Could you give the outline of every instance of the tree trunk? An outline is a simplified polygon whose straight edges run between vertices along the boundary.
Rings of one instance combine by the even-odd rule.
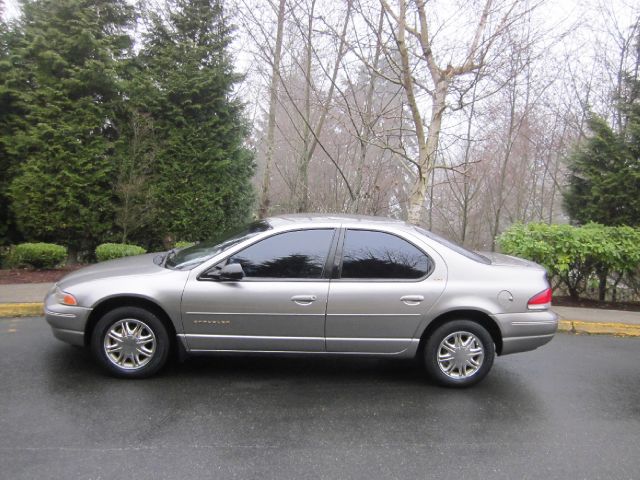
[[[608,272],[606,269],[598,272],[599,285],[598,286],[598,300],[603,303],[606,299],[607,282],[608,276]]]
[[[370,82],[368,86],[365,98],[365,111],[362,120],[362,124],[359,133],[359,159],[356,168],[356,177],[354,183],[354,189],[356,194],[356,198],[352,205],[352,210],[356,213],[360,213],[362,209],[361,205],[363,193],[363,170],[366,160],[369,142],[372,136],[373,130],[372,118],[373,108],[373,100],[377,75],[376,73],[382,52],[382,46],[380,41],[377,41],[372,67]],[[380,9],[376,38],[379,39],[382,33],[384,24],[384,9]]]
[[[67,250],[67,264],[70,265],[76,265],[78,262],[78,252],[79,254],[77,247],[73,246],[69,246]]]
[[[328,92],[322,108],[318,122],[311,132],[310,105],[311,71],[311,66],[312,44],[311,38],[313,25],[312,21],[315,4],[315,0],[312,2],[312,11],[310,15],[308,30],[307,56],[306,60],[305,73],[307,82],[305,90],[305,112],[307,120],[305,129],[303,154],[299,168],[299,175],[300,190],[298,208],[298,212],[304,212],[308,210],[309,198],[309,181],[308,168],[324,126],[328,112],[331,106],[333,99],[339,67],[345,52],[346,35],[352,8],[352,0],[347,0],[347,9],[341,34],[336,58],[330,78],[330,83]],[[313,138],[308,137],[313,132]]]
[[[446,96],[448,91],[449,83],[448,79],[442,78],[436,85],[436,89],[432,98],[432,104],[430,122],[428,129],[428,135],[426,139],[418,143],[419,148],[418,175],[413,186],[412,192],[408,204],[408,222],[416,224],[421,222],[423,208],[429,185],[429,180],[434,167],[442,124],[443,113],[446,107]]]
[[[612,290],[611,299],[612,303],[616,303],[617,301],[617,288],[619,284],[620,281],[622,280],[623,276],[622,274],[618,274],[618,276],[613,285]]]
[[[479,72],[476,72],[475,78],[476,80],[473,87],[472,94],[471,108],[467,125],[465,150],[463,164],[464,168],[463,177],[463,187],[461,207],[462,207],[461,233],[460,238],[461,244],[464,245],[467,238],[467,234],[470,208],[472,199],[471,196],[469,180],[469,169],[471,145],[471,131],[475,113]]]
[[[497,190],[497,204],[495,205],[494,220],[491,232],[491,251],[495,251],[496,248],[497,236],[500,230],[500,218],[502,213],[502,209],[504,205],[504,188],[508,164],[510,159],[514,141],[514,133],[516,130],[515,120],[516,110],[516,85],[514,76],[513,92],[511,92],[510,112],[506,143],[504,155],[500,165],[500,171],[499,182]]]
[[[578,291],[575,287],[571,286],[568,287],[570,298],[575,301],[578,300],[579,300],[579,295]]]
[[[400,0],[400,11],[397,17],[398,29],[396,41],[401,62],[401,83],[406,95],[416,133],[416,138],[418,146],[418,159],[416,163],[417,169],[416,175],[407,204],[408,218],[409,223],[419,223],[421,218],[424,203],[428,188],[430,169],[430,161],[432,161],[439,137],[443,109],[436,108],[440,103],[444,108],[444,102],[448,85],[440,76],[439,72],[433,71],[432,75],[438,76],[433,80],[437,88],[432,97],[432,112],[428,138],[426,137],[423,123],[415,93],[411,67],[406,39],[406,0]],[[390,11],[389,6],[383,3],[386,10]],[[433,120],[439,121],[437,126]]]
[[[279,4],[277,22],[277,30],[272,72],[270,84],[270,93],[267,132],[267,149],[265,163],[265,168],[263,176],[261,199],[259,210],[259,216],[263,217],[267,216],[269,208],[270,179],[271,173],[271,166],[273,161],[275,134],[275,123],[277,100],[277,93],[280,76],[280,65],[283,35],[283,31],[285,7],[285,0],[280,0]]]
[[[387,0],[379,0],[390,22],[395,20],[396,26],[394,33],[400,61],[400,82],[406,95],[415,130],[416,141],[418,148],[418,160],[412,161],[417,171],[407,203],[407,216],[410,223],[417,223],[421,221],[430,175],[435,167],[443,119],[449,87],[452,81],[467,74],[480,71],[493,44],[509,30],[508,26],[513,21],[512,14],[517,3],[513,1],[495,27],[491,29],[494,33],[487,31],[491,22],[490,18],[494,12],[493,0],[485,0],[483,8],[471,40],[468,44],[465,59],[455,66],[448,63],[445,68],[438,65],[432,42],[434,36],[431,32],[428,20],[427,1],[419,0],[413,1],[414,11],[410,12],[410,17],[418,20],[412,24],[407,23],[407,0],[398,0],[399,10],[397,14]],[[416,89],[427,92],[431,98],[431,114],[427,135],[424,127],[417,100]],[[406,38],[407,32],[415,38],[420,48],[419,55],[414,51],[409,54]],[[424,87],[427,82],[417,81],[414,76],[426,70],[434,87]],[[417,68],[415,58],[427,68]]]

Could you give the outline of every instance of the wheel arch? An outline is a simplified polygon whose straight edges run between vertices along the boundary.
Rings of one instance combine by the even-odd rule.
[[[421,336],[419,345],[417,355],[420,356],[431,333],[444,324],[453,320],[468,320],[476,322],[485,328],[489,333],[494,341],[496,353],[501,356],[503,346],[502,335],[500,328],[494,319],[484,312],[478,310],[468,309],[461,309],[446,312],[433,319],[426,327]]]
[[[171,344],[172,350],[176,345],[176,330],[174,325],[169,316],[163,308],[155,302],[146,298],[133,296],[122,295],[108,298],[95,305],[87,320],[84,336],[84,343],[87,347],[91,342],[91,337],[94,329],[100,318],[108,312],[114,309],[122,307],[138,307],[149,311],[157,316],[166,328]]]

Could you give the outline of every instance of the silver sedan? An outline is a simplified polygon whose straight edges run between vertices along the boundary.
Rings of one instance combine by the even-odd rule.
[[[353,216],[284,215],[252,223],[246,230],[221,242],[203,242],[181,250],[118,259],[83,268],[59,281],[45,298],[46,318],[58,340],[91,348],[99,364],[118,377],[148,377],[162,368],[174,348],[187,353],[250,352],[288,354],[360,355],[402,358],[421,357],[429,376],[440,385],[467,387],[486,377],[496,356],[532,350],[550,341],[557,330],[557,316],[550,310],[551,292],[544,269],[533,262],[494,253],[473,253],[412,224],[385,218]]]

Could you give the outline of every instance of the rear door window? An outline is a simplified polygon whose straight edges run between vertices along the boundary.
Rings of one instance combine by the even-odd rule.
[[[433,260],[425,253],[409,242],[397,236],[385,232],[362,230],[346,230],[345,235],[342,257],[341,279],[361,279],[416,280],[427,276],[433,269]]]

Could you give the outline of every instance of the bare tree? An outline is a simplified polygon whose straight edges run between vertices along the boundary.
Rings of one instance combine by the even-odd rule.
[[[276,120],[276,106],[278,99],[278,85],[280,77],[280,65],[282,48],[283,30],[285,11],[285,0],[279,0],[277,19],[277,29],[269,91],[269,105],[267,131],[267,144],[265,164],[263,176],[262,188],[259,211],[259,216],[263,217],[267,215],[269,207],[269,196],[271,172],[271,166],[273,161],[274,147],[274,140]]]
[[[393,21],[394,35],[401,62],[401,82],[406,94],[411,112],[418,146],[418,157],[414,162],[417,172],[409,201],[408,220],[417,224],[421,219],[424,202],[428,189],[429,179],[436,164],[436,154],[438,149],[443,119],[447,105],[446,100],[452,83],[457,79],[481,69],[484,65],[493,46],[521,14],[514,15],[516,5],[521,2],[515,1],[506,8],[492,31],[489,27],[491,18],[497,14],[499,10],[494,10],[493,0],[486,0],[480,14],[472,37],[467,46],[464,58],[455,66],[450,63],[443,67],[436,58],[434,36],[429,25],[425,0],[417,0],[413,2],[418,19],[417,24],[409,23],[408,0],[399,0],[399,11],[394,10],[386,0],[380,0],[385,11]],[[417,88],[426,91],[430,98],[430,118],[425,130],[422,112],[417,97]],[[411,57],[417,58],[420,63],[425,62],[431,85],[414,76],[415,67],[411,61]],[[407,34],[411,35],[417,42],[419,50],[412,49],[407,39]]]
[[[322,72],[329,78],[329,86],[325,97],[315,112],[318,116],[317,122],[313,122],[311,118],[311,107],[310,102],[313,85],[312,72],[312,62],[314,54],[313,41],[313,27],[315,4],[315,0],[311,0],[311,4],[308,19],[306,38],[304,76],[305,80],[304,109],[304,123],[303,146],[298,168],[298,181],[297,212],[303,212],[309,210],[309,164],[317,147],[324,128],[328,113],[332,105],[338,74],[345,51],[345,42],[347,29],[350,21],[352,0],[346,0],[346,10],[341,33],[338,39],[338,47],[332,70]]]
[[[594,24],[597,8],[591,7],[584,22],[572,18],[554,28],[544,23],[549,14],[538,6],[543,0],[472,0],[463,3],[432,0],[304,0],[286,3],[279,35],[275,13],[269,23],[254,3],[245,4],[246,27],[251,31],[255,91],[272,91],[276,44],[281,41],[276,96],[256,94],[255,111],[260,113],[254,135],[261,177],[268,167],[272,184],[264,196],[270,211],[344,211],[402,217],[428,226],[472,247],[492,249],[496,235],[516,221],[566,221],[561,210],[564,164],[579,133],[588,108],[607,114],[616,78],[610,75],[620,58],[604,45],[619,45],[613,32],[630,33],[623,18],[608,28],[605,16]],[[599,43],[592,45],[585,39],[597,23]]]

